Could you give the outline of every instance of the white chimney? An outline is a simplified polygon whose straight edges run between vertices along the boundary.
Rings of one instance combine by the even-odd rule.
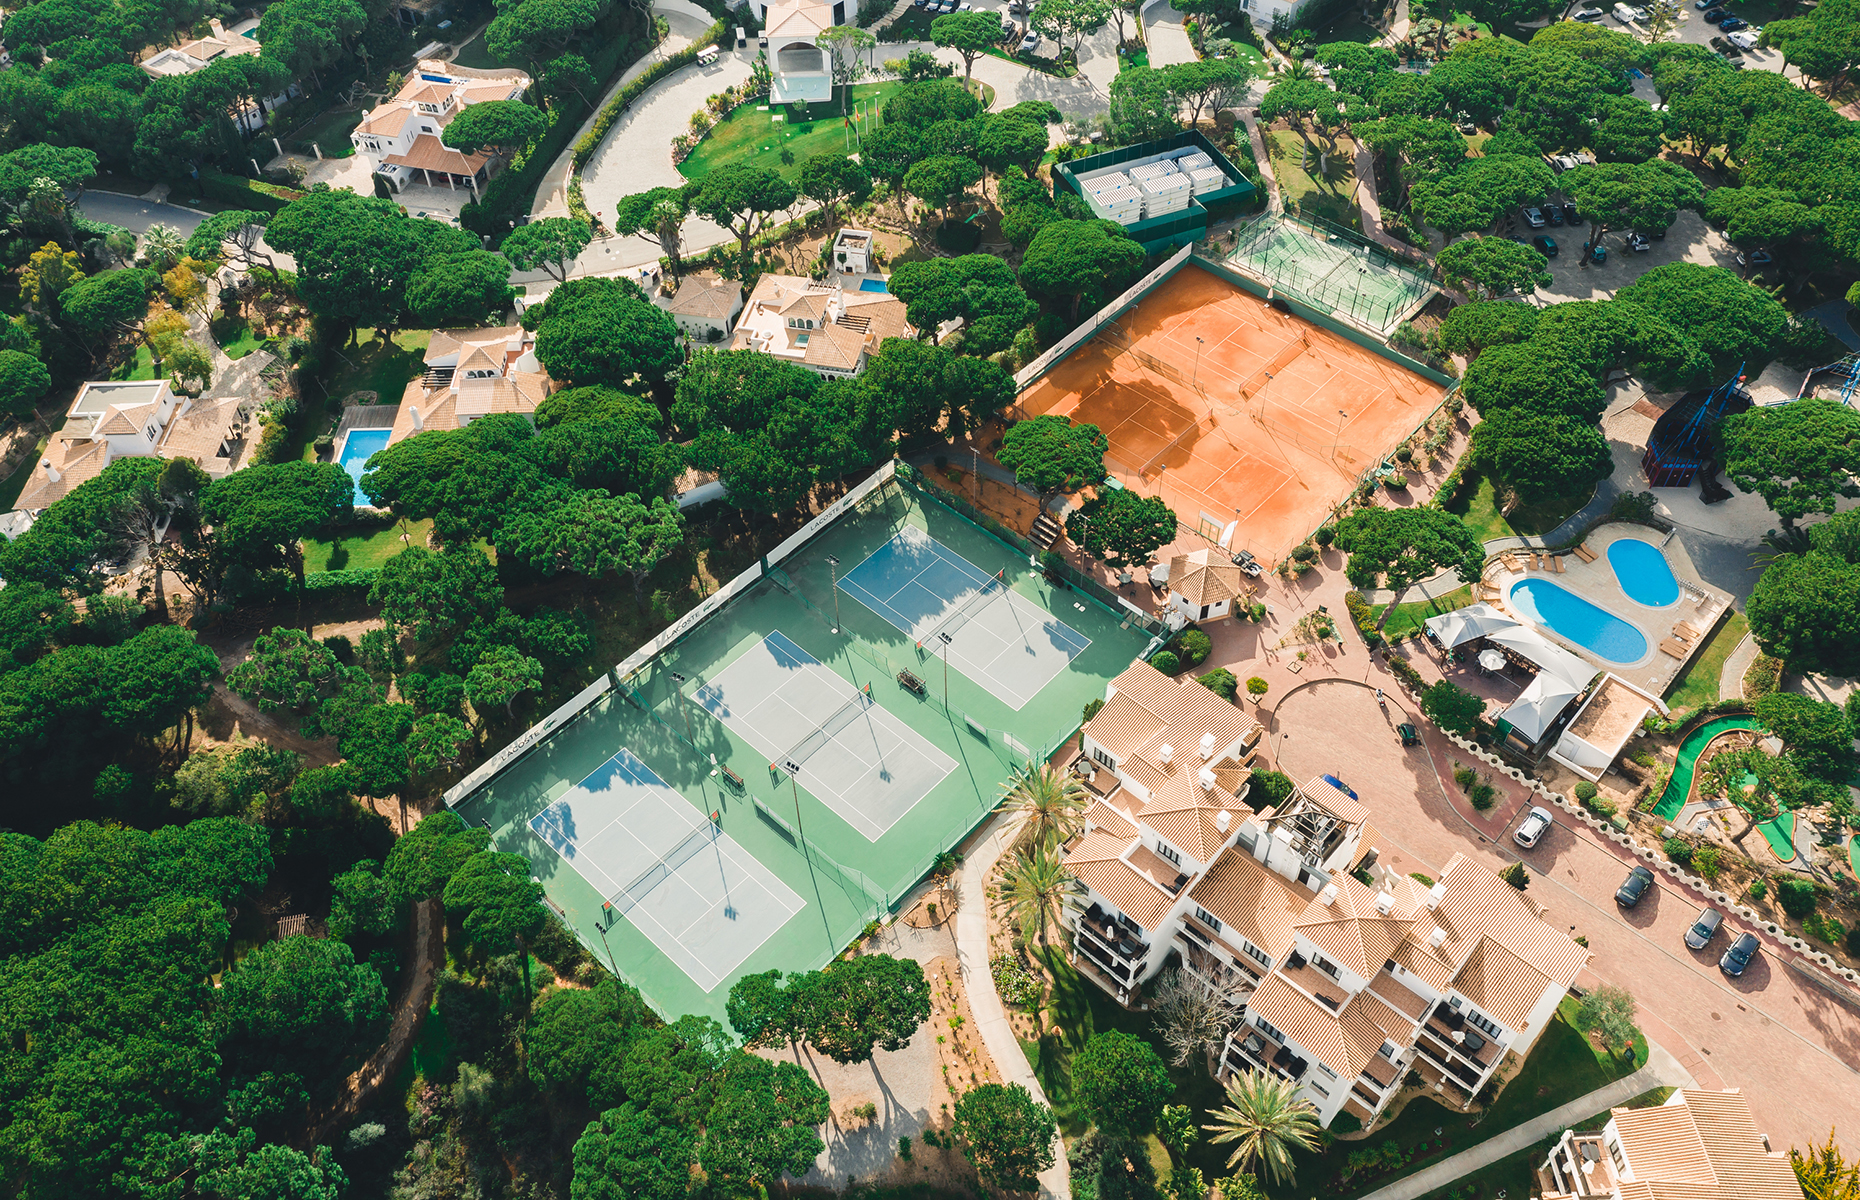
[[[1392,911],[1394,903],[1394,897],[1386,891],[1381,891],[1376,895],[1375,905],[1378,912],[1384,916],[1388,916]]]
[[[1157,753],[1158,760],[1162,765],[1167,766],[1171,764],[1174,751],[1171,745],[1164,744],[1159,747]]]
[[[1199,744],[1199,753],[1203,761],[1208,761],[1213,757],[1215,746],[1215,738],[1213,732],[1202,734]]]
[[[1322,905],[1329,907],[1333,905],[1338,893],[1337,884],[1329,883],[1321,890],[1317,898]]]
[[[1225,810],[1216,813],[1215,822],[1218,831],[1224,835],[1229,831],[1231,820],[1231,814]]]
[[[209,19],[209,24],[212,37],[219,39],[224,37],[224,29],[221,21],[217,18]]]
[[[423,429],[423,417],[417,407],[410,405],[409,410],[412,422],[413,429],[417,432]]]
[[[1443,944],[1447,935],[1445,930],[1437,926],[1429,936],[1428,941],[1429,946],[1437,949]]]
[[[41,465],[47,477],[51,482],[55,483],[61,481],[61,474],[49,459],[43,460]]]
[[[1197,777],[1199,784],[1204,792],[1210,792],[1214,789],[1216,782],[1216,776],[1211,768],[1204,767],[1199,770]]]
[[[1430,910],[1437,909],[1445,895],[1446,887],[1444,882],[1437,882],[1429,888],[1427,905]]]

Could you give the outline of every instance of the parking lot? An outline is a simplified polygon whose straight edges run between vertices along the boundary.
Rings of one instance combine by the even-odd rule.
[[[1592,227],[1586,223],[1530,229],[1518,210],[1501,219],[1494,231],[1501,236],[1516,236],[1531,244],[1538,235],[1553,239],[1559,252],[1549,260],[1552,285],[1537,290],[1534,298],[1540,303],[1611,298],[1615,292],[1655,267],[1681,261],[1721,266],[1748,278],[1751,273],[1736,262],[1736,249],[1719,231],[1709,226],[1696,212],[1682,211],[1663,239],[1649,239],[1648,250],[1638,253],[1627,248],[1628,231],[1609,230],[1601,237],[1607,261],[1583,263],[1582,245],[1590,238]],[[1566,199],[1561,192],[1552,192],[1552,202],[1561,203]]]
[[[1717,28],[1706,23],[1694,0],[1681,0],[1678,23],[1665,40],[1708,47],[1713,37],[1723,36]],[[1774,50],[1761,49],[1745,51],[1735,60],[1747,69],[1761,69],[1782,72],[1785,66],[1782,54]],[[1737,4],[1730,11],[1750,22],[1751,29],[1759,28],[1767,15],[1767,5]],[[1611,13],[1598,23],[1605,27],[1628,32],[1644,41],[1650,40],[1646,25],[1638,23],[1623,25]],[[1649,77],[1635,80],[1635,94],[1652,103],[1659,103]],[[1612,11],[1612,3],[1602,3],[1595,6]]]

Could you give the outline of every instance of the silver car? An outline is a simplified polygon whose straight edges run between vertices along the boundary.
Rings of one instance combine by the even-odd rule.
[[[1520,846],[1527,849],[1534,848],[1544,834],[1554,822],[1553,814],[1541,807],[1533,807],[1514,835],[1514,841]]]
[[[1698,919],[1690,928],[1684,938],[1686,946],[1693,950],[1701,950],[1714,938],[1724,919],[1721,913],[1711,908],[1706,908],[1701,913]]]

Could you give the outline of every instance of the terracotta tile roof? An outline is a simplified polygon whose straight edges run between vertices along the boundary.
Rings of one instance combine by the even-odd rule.
[[[785,0],[768,8],[765,32],[771,37],[778,36],[811,37],[832,26],[831,6],[822,0]]]
[[[1513,1029],[1522,1029],[1532,1008],[1552,982],[1546,975],[1491,938],[1484,938],[1467,959],[1455,979],[1454,986],[1473,1005]]]
[[[391,138],[399,135],[413,114],[413,110],[401,105],[390,104],[371,110],[357,127],[357,132]]]
[[[1223,923],[1225,930],[1243,937],[1276,960],[1292,947],[1294,926],[1315,893],[1265,867],[1236,845],[1221,853],[1190,891],[1191,898]]]
[[[1368,820],[1369,812],[1365,806],[1319,775],[1306,783],[1300,790],[1303,795],[1323,809],[1347,823],[1360,825]]]
[[[220,452],[240,416],[240,409],[245,402],[237,397],[205,398],[194,403],[188,411],[172,420],[159,446],[158,453],[163,457],[189,457],[210,474],[221,475],[236,470],[245,450],[244,444],[232,447],[232,454],[222,456]]]
[[[1097,800],[1087,809],[1087,821],[1095,827],[1105,830],[1108,834],[1122,838],[1126,844],[1139,836],[1139,829],[1132,818],[1112,802],[1105,800]]]
[[[1386,917],[1375,908],[1377,891],[1342,873],[1333,876],[1330,883],[1338,889],[1330,906],[1314,898],[1296,924],[1296,929],[1327,955],[1363,979],[1371,979],[1407,939],[1415,919],[1403,910],[1399,901]]]
[[[811,317],[817,320],[824,318],[830,298],[828,294],[816,292],[803,292],[799,294],[786,294],[785,301],[778,310],[783,316],[800,317]]]
[[[94,432],[94,436],[117,435],[136,435],[142,433],[144,420],[158,412],[158,404],[152,403],[114,408]]]
[[[461,175],[473,175],[488,161],[489,155],[482,151],[468,155],[446,146],[435,136],[423,133],[416,137],[406,153],[387,155],[382,161],[392,164],[420,170],[449,172]]]
[[[1455,854],[1440,876],[1447,889],[1436,911],[1427,915],[1449,935],[1440,947],[1443,958],[1460,965],[1468,960],[1482,938],[1492,938],[1533,969],[1567,987],[1590,958],[1589,951],[1572,940],[1562,929],[1545,922],[1536,906],[1483,865],[1462,854]],[[1424,940],[1428,931],[1423,925],[1418,934]]]
[[[809,333],[803,359],[807,364],[848,371],[857,369],[865,347],[865,337],[863,333],[844,326],[825,324]]]
[[[677,315],[728,319],[732,315],[741,299],[740,283],[700,275],[684,278],[669,305],[669,311]]]
[[[1190,680],[1174,681],[1146,663],[1133,664],[1112,681],[1113,695],[1084,729],[1117,759],[1120,767],[1143,779],[1138,770],[1146,766],[1153,773],[1162,766],[1156,752],[1161,745],[1171,745],[1176,760],[1198,759],[1198,747],[1203,733],[1214,733],[1216,752],[1223,753],[1234,741],[1247,739],[1257,728],[1257,722],[1229,702]]]
[[[1376,1003],[1356,996],[1336,1013],[1315,1001],[1276,973],[1269,975],[1247,1001],[1248,1012],[1264,1018],[1304,1050],[1320,1060],[1340,1077],[1339,1084],[1347,1089],[1386,1041],[1395,1040],[1377,1019],[1388,1013]],[[1389,1022],[1403,1038],[1409,1032]]]
[[[1221,772],[1217,771],[1213,789],[1201,788],[1198,776],[1203,764],[1197,756],[1184,763],[1178,759],[1166,767],[1156,768],[1144,782],[1152,794],[1136,814],[1139,821],[1202,864],[1210,862],[1229,839],[1248,812],[1245,803],[1219,785]],[[1229,771],[1229,777],[1244,780],[1249,773]],[[1227,813],[1227,830],[1220,829],[1220,813]]]
[[[903,302],[887,297],[876,303],[870,303],[859,306],[858,313],[870,322],[868,330],[875,346],[881,344],[887,338],[914,336],[914,331],[906,319],[907,306]]]
[[[1739,1089],[1720,1091],[1681,1089],[1682,1102],[1644,1109],[1614,1109],[1611,1113],[1635,1182],[1621,1185],[1625,1197],[1637,1184],[1648,1198],[1683,1194],[1691,1200],[1799,1200],[1802,1191],[1786,1156],[1766,1151],[1745,1097]]]
[[[55,435],[49,440],[45,451],[39,455],[38,462],[50,461],[61,477],[54,481],[41,466],[35,464],[31,477],[15,504],[15,508],[24,511],[40,511],[61,499],[80,484],[98,475],[109,463],[108,443],[87,438],[66,438]]]
[[[1065,855],[1067,868],[1095,892],[1146,929],[1154,929],[1174,904],[1174,899],[1158,882],[1122,860],[1134,839],[1135,834],[1100,826],[1084,836]],[[1098,825],[1097,805],[1093,805],[1093,824]]]
[[[1230,600],[1242,594],[1244,588],[1242,571],[1218,551],[1202,548],[1185,555],[1177,555],[1169,561],[1169,586],[1183,597],[1185,602],[1196,607]]]
[[[431,365],[439,358],[458,352],[462,344],[461,336],[469,331],[459,330],[434,330],[430,336],[429,344],[426,349],[423,361]]]

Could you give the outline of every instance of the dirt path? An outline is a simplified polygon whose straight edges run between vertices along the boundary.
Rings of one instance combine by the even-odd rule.
[[[340,1097],[313,1122],[310,1143],[326,1142],[370,1100],[376,1091],[399,1071],[421,1031],[433,999],[438,967],[443,955],[442,928],[436,900],[426,900],[413,905],[414,924],[411,933],[415,949],[407,987],[394,1013],[388,1038],[345,1083]]]

